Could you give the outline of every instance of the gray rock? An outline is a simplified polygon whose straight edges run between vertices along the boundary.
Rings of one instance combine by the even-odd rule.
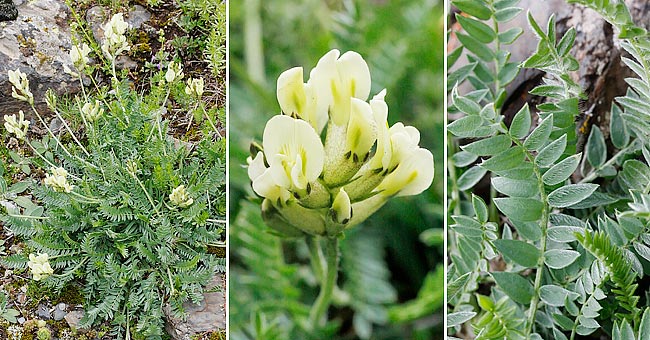
[[[133,9],[127,13],[125,20],[131,27],[135,29],[139,29],[143,24],[151,19],[151,13],[147,11],[144,7],[139,5],[135,5]]]
[[[68,313],[67,313],[64,318],[72,330],[83,330],[78,328],[81,319],[83,316],[83,312],[81,311],[72,311]]]
[[[101,44],[104,38],[103,26],[110,18],[115,13],[110,13],[110,10],[102,6],[95,6],[86,11],[86,19],[92,30],[95,40]],[[143,7],[139,5],[135,5],[131,10],[124,15],[125,21],[129,24],[131,29],[139,29],[145,22],[149,21],[151,17],[151,13],[149,12]]]
[[[22,325],[23,324],[25,323],[26,319],[23,317],[19,317],[18,319],[17,317],[17,322]]]
[[[11,201],[5,200],[0,200],[0,206],[4,207],[6,210],[10,211],[14,211],[19,208],[17,206],[17,205]]]
[[[68,25],[69,11],[63,0],[35,0],[22,3],[18,7],[18,17],[16,21],[0,22],[0,117],[4,114],[17,112],[19,108],[29,113],[25,104],[11,97],[11,85],[8,81],[8,71],[18,69],[27,74],[30,84],[30,88],[40,109],[45,108],[44,101],[44,93],[49,87],[59,94],[64,93],[74,93],[79,90],[78,81],[64,72],[64,65],[73,68],[68,54],[71,47],[71,39]]]
[[[54,313],[53,317],[55,321],[59,321],[64,319],[68,313],[66,311],[67,307],[66,304],[62,303],[59,303],[54,309]]]
[[[102,41],[104,36],[102,26],[104,23],[108,21],[108,11],[104,7],[100,6],[95,6],[87,10],[86,15],[86,21],[90,26],[94,37],[97,42]]]
[[[225,329],[226,325],[225,310],[225,292],[221,291],[204,293],[204,299],[199,306],[188,302],[183,305],[188,315],[185,321],[171,316],[169,305],[164,308],[167,322],[166,327],[167,332],[176,340],[184,339],[194,334]],[[215,287],[224,287],[224,274],[218,273],[208,285],[206,289],[211,290]]]
[[[118,56],[116,60],[115,65],[117,69],[125,69],[134,70],[138,68],[138,64],[128,56],[122,55]]]
[[[12,0],[0,0],[0,21],[9,21],[14,20],[17,18],[18,12]]]
[[[51,317],[51,313],[49,309],[46,305],[42,304],[38,304],[36,314],[40,319],[45,320],[50,320],[52,316]]]

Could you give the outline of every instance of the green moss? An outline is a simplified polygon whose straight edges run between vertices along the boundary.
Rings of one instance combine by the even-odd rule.
[[[68,285],[64,287],[64,288],[56,299],[57,302],[62,302],[71,305],[76,305],[83,304],[84,299],[79,287],[75,285]]]
[[[212,332],[209,337],[208,340],[225,340],[226,338],[226,334],[224,330],[219,331],[213,332]]]
[[[208,246],[208,253],[214,254],[221,258],[225,258],[226,256],[226,251],[225,247]]]

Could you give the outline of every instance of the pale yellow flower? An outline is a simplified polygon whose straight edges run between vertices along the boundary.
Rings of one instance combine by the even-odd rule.
[[[16,69],[15,71],[9,70],[8,73],[9,80],[12,85],[12,97],[27,102],[32,106],[34,102],[33,95],[29,88],[29,81],[27,78],[26,74],[21,72],[20,69]]]
[[[35,281],[39,281],[42,279],[46,278],[54,273],[54,272],[49,263],[48,258],[48,253],[42,253],[37,255],[31,254],[29,256],[28,266],[31,270],[31,272]]]
[[[85,103],[81,110],[82,114],[83,114],[85,119],[88,121],[92,122],[98,119],[103,114],[104,110],[101,106],[101,104],[97,99],[93,104],[89,103]]]
[[[104,41],[102,44],[101,49],[108,58],[114,58],[123,52],[130,50],[130,45],[129,47],[125,34],[130,25],[124,21],[122,13],[117,13],[103,26],[104,32]]]
[[[64,168],[60,167],[51,169],[51,174],[46,174],[46,178],[43,180],[44,184],[52,188],[54,191],[70,193],[73,189],[73,185],[72,185],[67,181],[67,177],[68,173]]]
[[[29,126],[30,122],[24,119],[24,114],[22,110],[19,110],[19,116],[17,119],[15,114],[9,116],[4,114],[4,118],[5,122],[4,125],[8,132],[12,134],[15,134],[18,139],[24,139],[26,135],[27,130]]]
[[[199,98],[202,96],[204,88],[204,82],[203,78],[196,79],[192,78],[191,78],[187,80],[187,84],[185,88],[185,92],[187,95],[191,95],[196,97]]]
[[[165,78],[168,83],[172,83],[173,81],[178,79],[178,80],[182,79],[184,75],[182,67],[180,64],[173,61],[171,61],[168,66],[168,68],[165,74]]]
[[[84,43],[80,46],[74,45],[70,51],[70,57],[72,62],[78,70],[82,70],[88,64],[90,60],[88,56],[91,51],[90,47]]]
[[[170,201],[175,205],[181,208],[185,208],[193,204],[193,199],[190,197],[185,188],[184,185],[180,185],[171,191],[173,192],[169,196]]]

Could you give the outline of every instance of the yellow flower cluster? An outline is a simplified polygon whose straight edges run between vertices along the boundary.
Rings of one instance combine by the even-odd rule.
[[[277,98],[283,113],[268,120],[264,131],[262,148],[253,153],[249,159],[248,173],[255,193],[264,198],[262,206],[263,216],[270,226],[286,234],[297,236],[306,233],[316,235],[335,235],[345,229],[361,222],[377,210],[392,196],[416,195],[428,188],[432,182],[434,173],[432,153],[419,147],[420,134],[416,128],[399,123],[389,127],[387,121],[388,107],[384,100],[386,92],[384,89],[367,102],[371,86],[369,67],[357,52],[348,52],[340,56],[339,50],[332,50],[321,58],[304,84],[302,67],[289,69],[280,75],[277,82]],[[326,127],[324,142],[320,137]]]

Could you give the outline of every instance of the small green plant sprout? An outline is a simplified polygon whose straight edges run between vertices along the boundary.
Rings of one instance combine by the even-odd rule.
[[[17,321],[16,317],[20,315],[20,312],[15,309],[6,307],[8,306],[8,298],[6,293],[4,292],[0,292],[0,316],[7,321],[11,323],[16,323]]]
[[[310,79],[304,84],[302,67],[296,67],[283,72],[277,80],[277,98],[283,114],[271,117],[264,128],[262,146],[252,144],[248,170],[254,192],[262,198],[262,215],[267,225],[283,236],[307,238],[316,271],[321,280],[321,292],[313,306],[310,316],[312,326],[320,325],[332,297],[338,268],[338,239],[345,230],[364,221],[394,196],[416,195],[427,189],[432,183],[434,172],[433,156],[429,151],[418,146],[420,134],[416,128],[397,123],[390,128],[387,122],[388,106],[383,99],[387,91],[383,90],[367,103],[371,82],[369,69],[363,58],[357,52],[348,52],[340,56],[339,50],[332,50],[322,57],[310,74]],[[326,243],[325,264],[322,260],[321,237]]]
[[[40,340],[50,340],[51,338],[51,332],[48,328],[42,327],[43,328],[39,328],[37,332],[37,339]]]

